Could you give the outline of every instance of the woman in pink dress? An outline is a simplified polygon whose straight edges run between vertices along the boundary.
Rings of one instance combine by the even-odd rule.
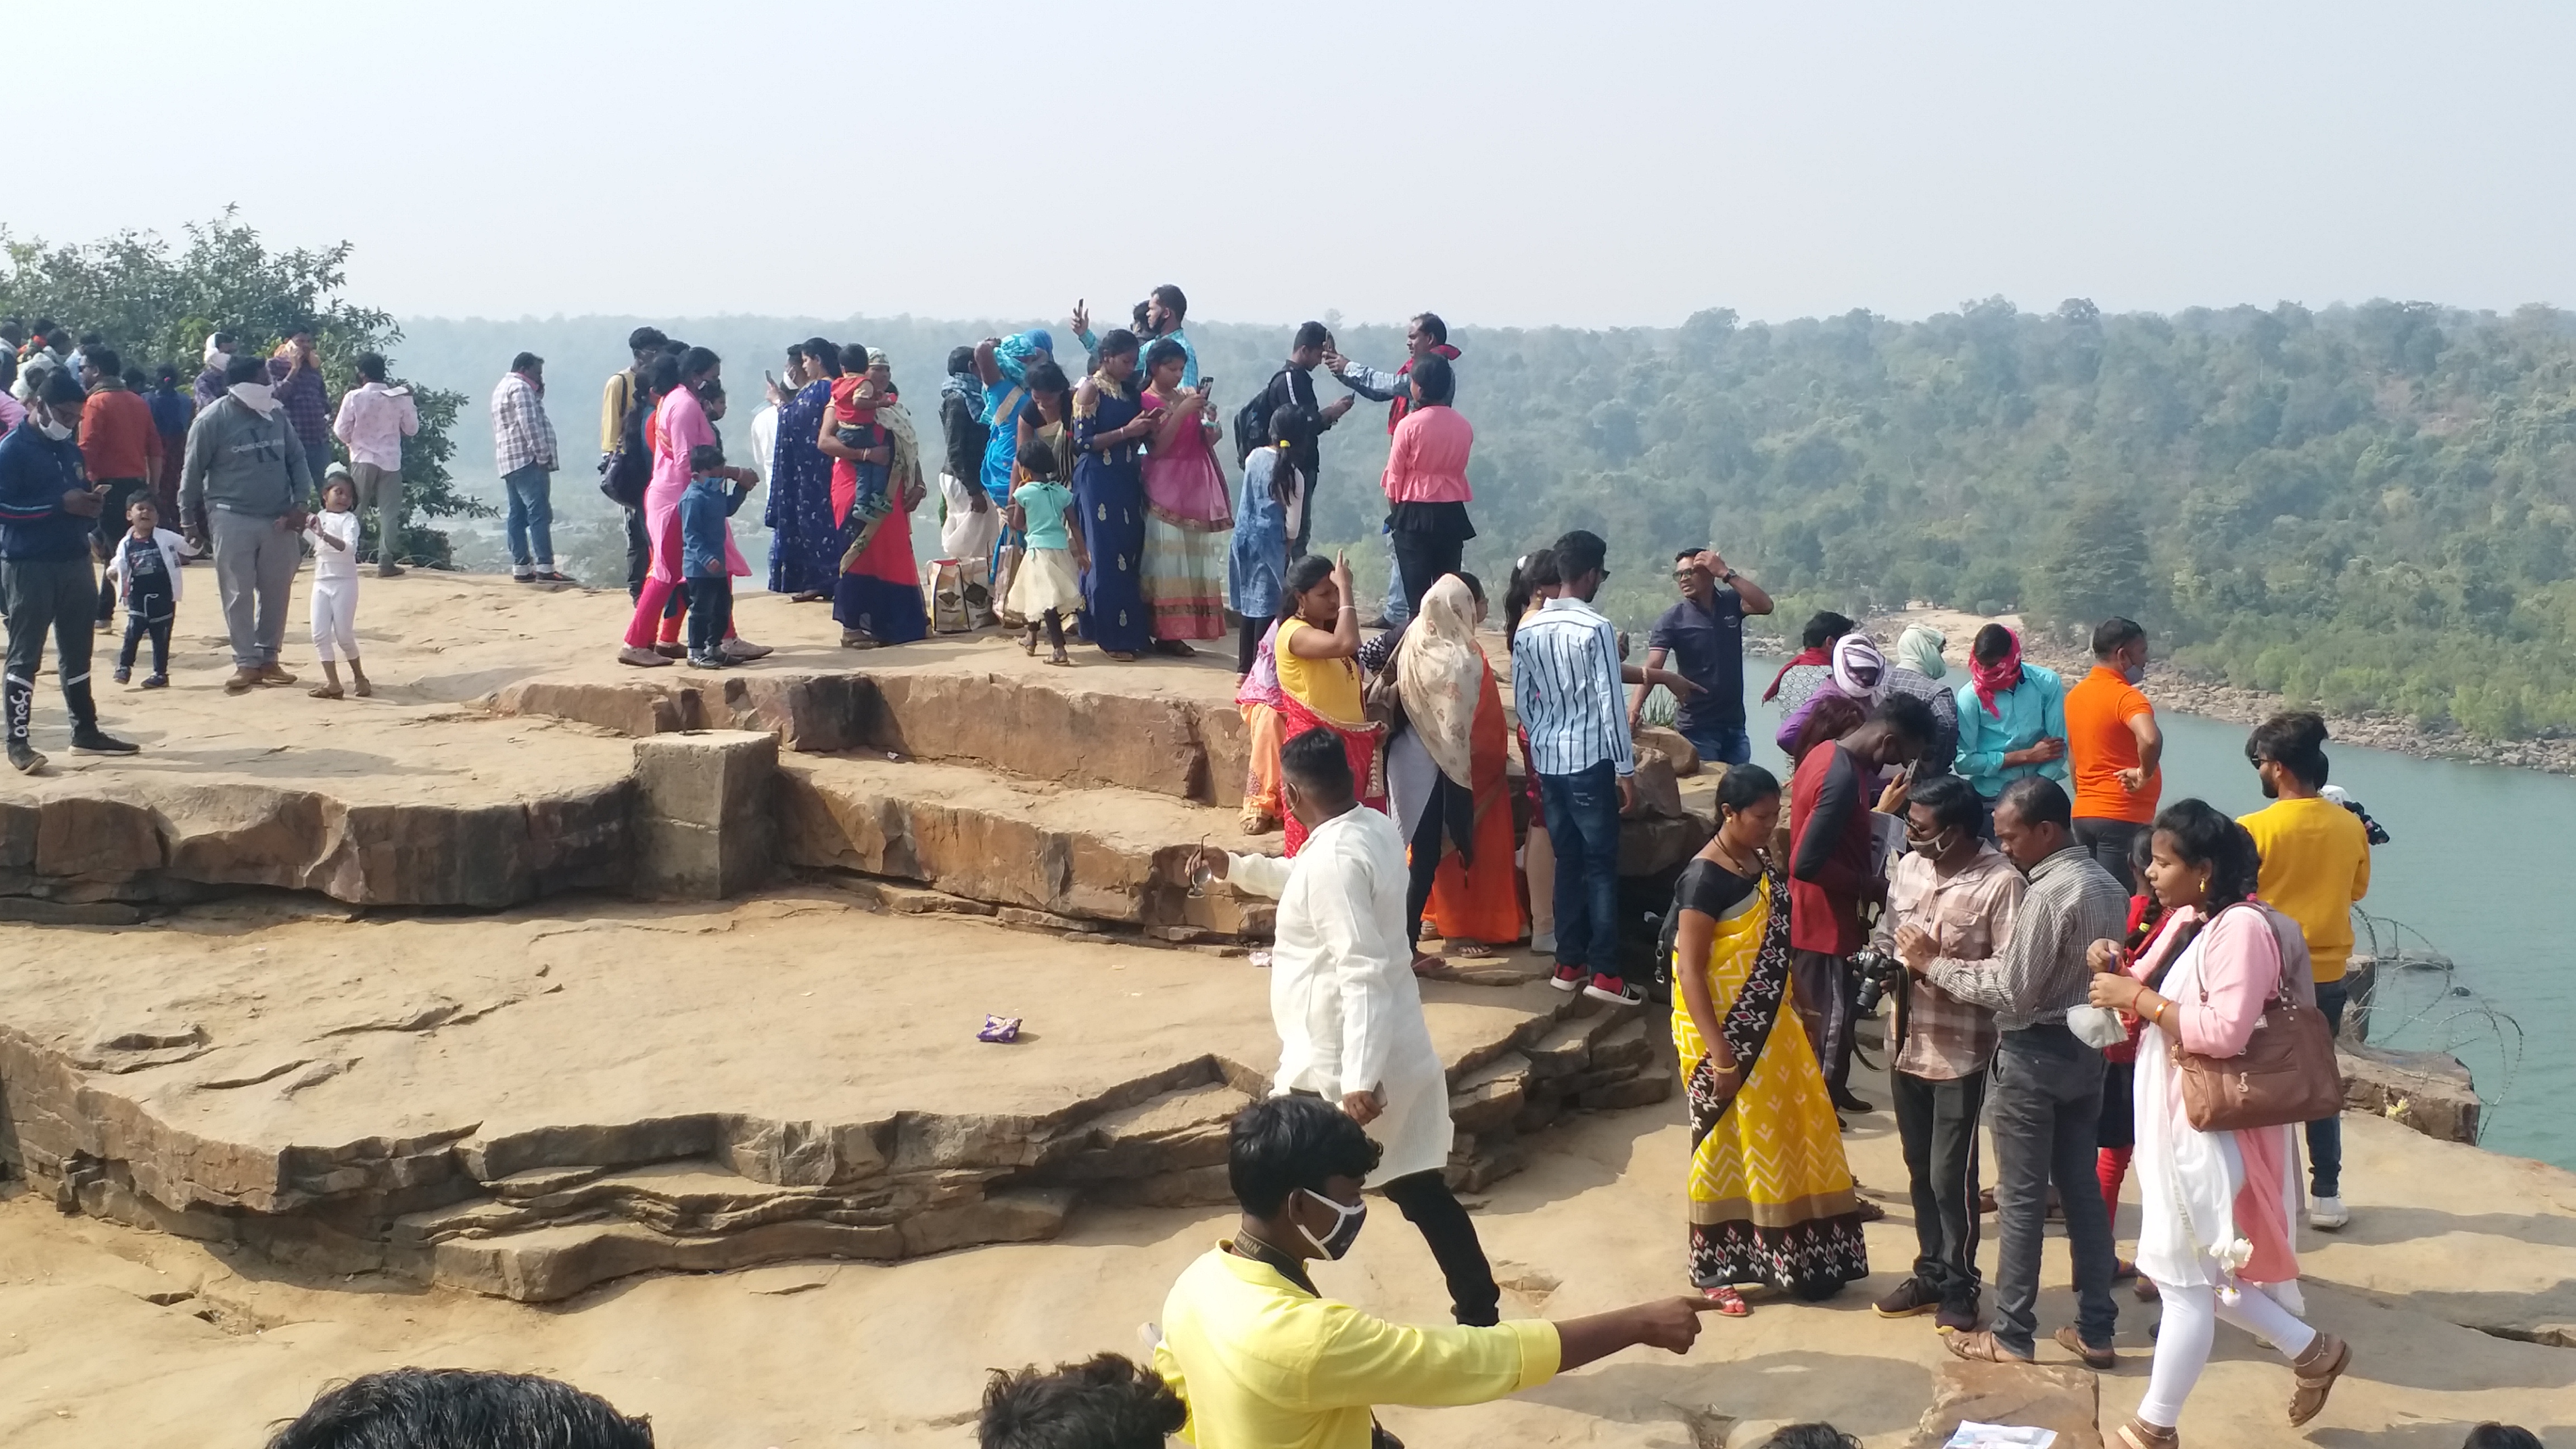
[[[1142,467],[1148,506],[1140,581],[1157,652],[1186,656],[1195,652],[1187,641],[1225,637],[1226,571],[1232,521],[1228,484],[1212,449],[1223,429],[1209,408],[1206,389],[1186,389],[1180,383],[1187,356],[1179,344],[1165,338],[1147,348],[1143,362],[1150,381],[1143,400],[1146,410],[1162,414]]]
[[[2286,1416],[2294,1428],[2314,1418],[2352,1359],[2346,1343],[2303,1322],[2292,1222],[2301,1198],[2297,1126],[2210,1132],[2193,1127],[2186,1112],[2176,1049],[2219,1060],[2244,1054],[2269,1005],[2284,988],[2313,1004],[2313,986],[2304,935],[2294,921],[2254,899],[2259,861],[2251,835],[2211,805],[2189,798],[2164,809],[2155,822],[2147,881],[2167,913],[2156,937],[2124,972],[2117,942],[2094,942],[2091,1002],[2139,1017],[2147,1027],[2134,1074],[2136,1144],[2133,1164],[2140,1190],[2139,1271],[2157,1286],[2163,1310],[2149,1383],[2137,1414],[2116,1435],[2125,1449],[2172,1449],[2183,1403],[2206,1365],[2219,1319],[2256,1334],[2291,1363],[2295,1381]]]
[[[680,540],[677,519],[679,499],[690,481],[689,456],[693,447],[719,441],[701,400],[700,390],[719,379],[721,360],[710,350],[699,346],[677,359],[666,358],[656,364],[655,388],[664,395],[646,430],[652,442],[652,475],[644,494],[643,509],[650,550],[650,565],[618,657],[622,663],[648,668],[672,662],[654,649],[662,615],[680,581]],[[728,567],[735,575],[747,574],[749,568],[728,537]]]

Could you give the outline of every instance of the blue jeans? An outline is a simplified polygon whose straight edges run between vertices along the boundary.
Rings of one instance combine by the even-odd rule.
[[[508,500],[507,533],[514,571],[525,571],[532,565],[531,538],[533,534],[533,564],[536,569],[551,571],[555,565],[551,541],[550,472],[541,465],[532,464],[503,476]]]
[[[1390,541],[1390,559],[1388,577],[1381,612],[1391,625],[1401,626],[1410,619],[1412,612],[1405,586],[1400,559],[1394,555]]]
[[[2340,1197],[2341,1137],[2340,1115],[2335,1115],[2307,1123],[2305,1128],[2312,1173],[2312,1195],[2316,1197]],[[2340,979],[2315,984],[2317,1003],[2333,1034],[2339,1038],[2348,1001],[2347,981]]]
[[[1675,728],[1696,750],[1703,764],[1743,765],[1750,762],[1751,750],[1748,730],[1740,723],[1733,726],[1706,724],[1683,728],[1677,722]]]
[[[1618,959],[1618,871],[1620,798],[1613,764],[1605,760],[1572,775],[1539,775],[1545,824],[1556,856],[1554,891],[1556,962],[1597,976],[1624,979]]]

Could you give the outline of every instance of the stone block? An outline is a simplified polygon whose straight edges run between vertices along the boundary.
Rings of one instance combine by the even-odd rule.
[[[1965,1421],[2050,1429],[2057,1433],[2056,1449],[2103,1449],[2099,1429],[2099,1389],[2096,1374],[2079,1366],[1967,1362],[1955,1360],[1940,1366],[1932,1402],[1920,1421],[1910,1449],[1940,1449]]]
[[[2385,1116],[2439,1140],[2476,1145],[2481,1128],[2482,1106],[2467,1068],[2454,1057],[2444,1053],[2402,1051],[2345,1041],[2338,1043],[2338,1057],[2343,1079],[2346,1109]]]
[[[93,797],[70,796],[48,800],[38,807],[33,869],[46,877],[128,878],[159,869],[164,863],[163,845],[151,811],[125,801]]]
[[[1635,733],[1635,741],[1638,746],[1654,749],[1668,761],[1675,776],[1687,778],[1697,774],[1702,764],[1695,747],[1675,729],[1656,726],[1644,726]]]
[[[717,899],[741,893],[765,881],[776,867],[777,738],[772,734],[748,731],[710,731],[657,735],[635,742],[636,846],[635,890],[662,899]]]

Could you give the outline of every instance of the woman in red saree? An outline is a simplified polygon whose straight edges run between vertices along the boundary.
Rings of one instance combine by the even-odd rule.
[[[1466,738],[1474,824],[1472,862],[1458,850],[1447,850],[1440,859],[1423,917],[1428,927],[1453,948],[1462,944],[1506,945],[1518,940],[1524,925],[1516,876],[1514,824],[1507,779],[1510,730],[1500,699],[1497,678],[1480,645],[1470,637],[1467,646],[1474,652],[1479,677]],[[1462,574],[1434,583],[1431,592],[1445,591],[1454,584],[1472,600],[1472,625],[1483,622],[1486,601],[1472,581]],[[1408,713],[1422,729],[1421,712],[1413,709],[1411,692],[1407,694]]]

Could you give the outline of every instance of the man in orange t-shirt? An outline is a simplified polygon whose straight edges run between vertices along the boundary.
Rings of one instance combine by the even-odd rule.
[[[2093,638],[2096,667],[2064,695],[2064,711],[2069,762],[2074,786],[2073,830],[2077,843],[2133,894],[2139,887],[2129,865],[2135,836],[2152,825],[2159,799],[2162,739],[2152,705],[2135,685],[2143,676],[2150,652],[2144,629],[2131,619],[2113,618],[2098,625]]]

